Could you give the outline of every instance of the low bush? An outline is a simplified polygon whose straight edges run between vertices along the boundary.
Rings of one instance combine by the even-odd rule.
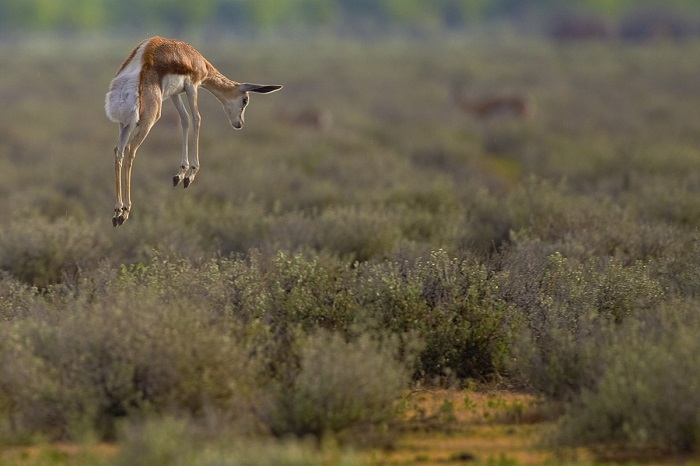
[[[80,277],[83,270],[96,267],[107,252],[109,243],[106,238],[90,225],[76,223],[71,219],[64,218],[53,221],[49,221],[44,218],[31,218],[13,221],[9,226],[0,229],[0,269],[7,271],[23,282],[41,288],[61,282],[75,283]]]
[[[152,419],[142,423],[133,422],[126,425],[121,436],[121,446],[117,455],[106,463],[113,466],[294,466],[308,466],[334,464],[345,466],[367,464],[350,453],[329,445],[321,445],[304,440],[287,439],[283,440],[246,438],[235,438],[226,430],[213,434],[205,433],[183,420],[167,417],[159,419]]]
[[[264,322],[268,322],[274,332],[283,331],[297,326],[307,332],[320,328],[340,332],[348,333],[356,318],[357,303],[353,301],[354,286],[353,271],[342,262],[335,260],[326,265],[321,264],[318,258],[310,257],[300,254],[290,255],[279,252],[275,257],[271,268],[263,278],[265,287],[263,296],[267,298],[262,307],[257,309]]]
[[[398,217],[395,212],[376,209],[335,208],[326,210],[315,220],[314,246],[320,251],[327,250],[350,260],[366,261],[372,258],[379,258],[388,256],[397,246],[401,238],[401,232],[397,225]]]
[[[45,307],[45,303],[40,294],[38,289],[22,282],[8,273],[0,271],[0,321],[7,321],[29,317],[33,315],[42,314]]]
[[[506,272],[500,278],[505,299],[514,304],[523,316],[522,333],[513,346],[512,371],[537,390],[557,399],[570,399],[593,382],[603,363],[600,353],[601,345],[615,334],[617,326],[633,313],[654,309],[663,302],[663,291],[658,282],[650,278],[648,268],[642,263],[628,268],[614,260],[603,261],[594,259],[581,263],[567,259],[558,253],[550,254],[537,242],[522,245],[508,254]]]
[[[341,335],[322,332],[308,338],[302,345],[298,359],[298,367],[288,367],[286,372],[279,373],[273,385],[270,404],[263,412],[263,417],[275,434],[282,436],[292,434],[299,436],[313,435],[319,438],[328,433],[338,433],[349,428],[367,430],[392,420],[395,413],[394,404],[407,384],[409,372],[406,362],[399,358],[396,346],[389,338],[380,343],[367,336],[348,342]]]
[[[386,261],[350,265],[333,257],[278,253],[273,259],[257,253],[196,261],[166,257],[156,252],[151,260],[116,271],[105,264],[71,286],[56,285],[40,293],[7,275],[1,283],[2,299],[13,303],[3,310],[8,321],[2,326],[0,404],[10,422],[5,427],[8,435],[24,436],[39,432],[58,438],[74,438],[81,429],[93,429],[102,437],[113,437],[116,423],[123,417],[138,417],[150,412],[182,412],[195,417],[211,409],[220,416],[247,419],[257,399],[252,393],[267,384],[279,386],[265,420],[277,433],[317,434],[390,419],[391,398],[407,385],[408,375],[427,379],[446,376],[488,378],[502,370],[518,317],[486,267],[474,258],[458,260],[439,250],[425,258],[404,253]]]
[[[615,339],[600,351],[605,362],[591,387],[584,390],[561,421],[559,441],[566,444],[585,445],[604,449],[660,449],[681,452],[697,451],[700,447],[700,373],[697,366],[697,356],[700,351],[700,343],[697,337],[700,327],[697,303],[681,303],[677,302],[631,318],[616,333]]]
[[[245,395],[255,379],[255,367],[244,341],[233,327],[212,326],[210,313],[197,308],[195,302],[163,303],[155,293],[133,287],[127,291],[114,291],[91,303],[74,302],[51,319],[17,320],[1,327],[0,360],[0,406],[7,422],[3,427],[5,436],[22,437],[43,434],[55,439],[74,439],[92,431],[102,438],[114,438],[116,421],[125,417],[140,417],[152,412],[181,412],[197,418],[212,410],[233,421],[245,417],[246,409]]]
[[[694,300],[700,297],[700,231],[696,231],[678,241],[674,242],[672,247],[668,250],[666,255],[658,260],[654,265],[654,272],[667,291],[668,295],[677,299],[685,299]]]
[[[424,259],[419,258],[412,263],[401,259],[368,267],[362,272],[363,286],[361,290],[368,318],[376,320],[378,325],[397,334],[410,333],[424,345],[418,359],[417,375],[430,378],[446,376],[486,378],[502,370],[514,322],[512,308],[501,298],[496,282],[492,280],[486,267],[473,258],[458,259],[450,257],[446,251],[439,250]]]

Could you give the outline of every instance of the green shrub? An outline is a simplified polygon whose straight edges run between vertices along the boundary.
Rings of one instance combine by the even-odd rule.
[[[341,335],[322,332],[309,338],[301,347],[298,368],[290,368],[288,374],[281,374],[272,390],[270,404],[262,416],[276,435],[294,434],[298,436],[313,435],[319,438],[328,433],[337,433],[352,428],[368,429],[391,420],[395,414],[394,403],[400,396],[408,381],[407,363],[398,359],[397,350],[390,340],[379,343],[366,336],[361,336],[358,340],[348,342]]]
[[[224,256],[234,253],[246,253],[251,247],[260,246],[260,240],[268,236],[270,219],[261,203],[252,199],[246,199],[241,202],[234,202],[211,195],[201,195],[196,198],[188,196],[180,200],[177,209],[173,209],[172,215],[180,215],[185,228],[191,232],[189,242],[198,243],[202,251],[215,251]],[[158,248],[162,250],[162,246],[158,243]]]
[[[74,283],[79,279],[83,271],[97,266],[108,251],[108,242],[98,231],[89,225],[81,224],[70,218],[65,218],[50,222],[41,217],[14,221],[11,225],[0,230],[0,269],[7,271],[25,283],[41,288],[61,282]]]
[[[420,356],[421,370],[429,374],[438,375],[437,371],[449,371],[460,379],[470,377],[487,377],[503,370],[503,364],[510,342],[511,332],[516,324],[511,306],[501,298],[497,285],[490,276],[486,267],[472,259],[459,260],[449,258],[443,250],[431,254],[431,259],[424,264],[416,266],[422,286],[422,298],[428,306],[429,312],[418,326],[418,333],[425,343],[425,347]]]
[[[663,293],[659,284],[650,278],[647,268],[643,263],[628,268],[613,260],[590,260],[582,264],[565,258],[557,253],[545,257],[539,242],[520,246],[520,251],[510,251],[505,273],[500,277],[505,298],[516,305],[524,317],[522,333],[514,346],[511,368],[535,388],[555,398],[569,398],[591,384],[600,368],[600,346],[613,336],[617,325],[633,313],[653,309],[662,302]]]
[[[360,290],[368,322],[397,334],[410,334],[424,345],[419,357],[417,373],[428,378],[450,374],[459,377],[488,377],[502,370],[513,328],[517,325],[511,306],[501,297],[497,282],[493,280],[485,266],[472,258],[460,259],[449,257],[445,250],[433,252],[428,259],[418,259],[413,263],[398,260],[364,267],[361,271],[362,286]]]
[[[53,438],[75,438],[86,432],[95,433],[102,438],[113,438],[117,420],[126,417],[141,417],[151,412],[181,412],[198,418],[210,410],[233,420],[245,418],[247,404],[245,400],[256,370],[245,342],[244,333],[235,331],[235,327],[219,327],[211,324],[211,314],[196,307],[196,301],[163,303],[156,294],[143,289],[132,289],[125,292],[113,292],[90,304],[74,303],[76,309],[66,309],[59,319],[21,321],[0,328],[3,343],[0,349],[0,371],[2,378],[0,405],[9,423],[5,427],[7,436],[24,436],[41,433]]]
[[[6,272],[0,272],[0,321],[6,321],[29,317],[33,315],[40,314],[45,307],[45,304],[37,288],[28,285],[20,281]]]
[[[545,178],[531,177],[524,180],[504,197],[495,199],[493,195],[479,194],[473,198],[467,233],[471,230],[485,230],[493,235],[491,239],[497,246],[507,240],[516,244],[530,240],[538,241],[568,258],[584,261],[593,258],[613,257],[628,266],[639,260],[648,261],[663,257],[678,239],[682,239],[682,234],[664,222],[650,222],[640,219],[635,207],[600,193],[581,193],[565,181],[557,183]]]
[[[561,422],[559,441],[567,444],[584,445],[606,448],[643,448],[679,451],[697,451],[700,447],[700,373],[697,366],[697,356],[700,351],[700,343],[697,337],[700,327],[697,303],[674,303],[652,312],[643,313],[638,318],[630,319],[616,333],[615,339],[601,350],[604,362],[593,386],[585,390]]]
[[[674,243],[665,256],[659,259],[655,265],[655,272],[659,279],[664,285],[669,295],[679,299],[689,299],[694,300],[700,297],[700,232],[696,230],[692,234]]]
[[[283,441],[248,438],[234,438],[226,431],[203,436],[201,431],[182,420],[167,417],[162,419],[152,419],[142,423],[129,423],[124,430],[118,454],[109,464],[115,466],[285,466],[306,466],[336,464],[342,466],[365,464],[350,453],[331,446],[322,446],[301,440],[288,439]]]
[[[401,233],[397,224],[398,220],[396,214],[391,211],[384,211],[368,207],[362,209],[342,207],[324,210],[314,222],[315,230],[313,234],[314,245],[318,251],[329,250],[341,257],[351,260],[366,261],[372,258],[387,256],[396,248],[401,237]]]
[[[121,436],[122,441],[118,454],[112,463],[116,466],[120,465],[147,466],[167,466],[181,464],[194,464],[196,453],[194,446],[196,437],[194,428],[188,426],[187,421],[170,417],[158,418],[154,417],[140,422],[133,421],[125,424],[122,429]]]
[[[365,311],[375,291],[361,276],[365,273],[374,273],[373,267],[353,266],[332,256],[278,252],[274,257],[265,259],[260,253],[253,252],[245,258],[231,258],[217,261],[224,277],[219,283],[226,282],[224,295],[229,301],[230,316],[247,324],[259,323],[267,326],[273,335],[292,337],[298,331],[309,334],[321,329],[343,334],[349,338],[355,337],[364,330],[374,327],[372,323],[362,321],[368,315]],[[391,327],[379,329],[374,335],[406,332],[407,328]],[[273,346],[283,354],[288,353],[281,340],[273,339]],[[208,289],[218,289],[214,284]]]

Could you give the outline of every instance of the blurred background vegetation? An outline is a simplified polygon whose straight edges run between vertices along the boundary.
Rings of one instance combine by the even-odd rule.
[[[700,339],[700,85],[700,7],[695,1],[261,0],[148,1],[0,0],[0,200],[0,440],[9,443],[96,438],[126,441],[122,465],[149,449],[148,465],[167,455],[227,455],[227,437],[256,437],[275,465],[279,456],[301,454],[319,465],[337,453],[290,442],[266,449],[268,439],[311,436],[353,444],[390,442],[398,398],[414,385],[465,387],[477,382],[533,392],[556,406],[557,443],[689,452],[700,450]],[[112,228],[114,198],[113,151],[118,129],[104,116],[104,94],[117,68],[140,39],[157,34],[188,40],[230,79],[285,85],[281,93],[252,97],[245,130],[234,133],[215,99],[202,92],[201,172],[188,190],[170,187],[180,159],[180,123],[170,103],[135,159],[132,214],[124,227]],[[503,114],[463,110],[488,99],[515,104]],[[214,451],[191,447],[205,437]],[[199,456],[196,464],[222,464]]]
[[[397,0],[202,0],[195,2],[172,0],[3,0],[0,4],[0,26],[5,31],[45,30],[58,31],[93,30],[130,31],[154,28],[164,28],[175,31],[202,27],[219,29],[223,31],[235,29],[249,32],[281,27],[349,27],[361,25],[381,30],[391,27],[410,27],[429,30],[470,27],[486,21],[509,21],[526,25],[563,12],[598,15],[607,19],[618,19],[642,11],[663,12],[687,16],[700,14],[700,5],[692,0],[414,0],[407,1]]]

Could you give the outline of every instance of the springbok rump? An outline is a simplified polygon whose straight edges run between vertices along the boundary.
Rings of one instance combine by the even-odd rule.
[[[128,219],[131,208],[131,172],[136,152],[161,114],[162,102],[169,98],[179,114],[182,128],[182,156],[179,170],[173,178],[174,187],[182,181],[185,189],[191,184],[200,168],[198,146],[201,119],[198,109],[198,90],[200,86],[215,96],[221,103],[234,129],[242,129],[244,122],[244,113],[250,97],[250,92],[265,94],[279,90],[283,86],[241,83],[228,79],[204,58],[200,53],[187,43],[158,37],[144,40],[136,46],[118,70],[110,85],[105,101],[105,110],[109,119],[119,124],[118,144],[114,147],[116,200],[112,222],[114,227],[121,225]],[[188,138],[190,118],[182,99],[184,92],[192,115],[194,142],[191,163],[188,152]],[[122,166],[126,154],[124,188],[122,191]]]

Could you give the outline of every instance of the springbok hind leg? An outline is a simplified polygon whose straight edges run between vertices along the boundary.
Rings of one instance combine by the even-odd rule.
[[[120,214],[117,219],[117,224],[122,225],[129,217],[132,204],[131,201],[131,174],[134,160],[138,149],[147,136],[155,121],[148,123],[141,120],[136,133],[130,144],[126,153],[124,168],[125,168],[124,181],[124,205]]]
[[[138,149],[148,135],[151,128],[160,117],[161,107],[160,94],[149,95],[144,92],[142,99],[143,102],[147,102],[151,105],[144,105],[145,109],[141,114],[139,122],[134,134],[127,148],[126,148],[124,184],[124,204],[121,212],[116,220],[117,226],[122,224],[128,219],[131,208],[131,175],[134,160]],[[147,96],[151,98],[146,99]]]
[[[114,150],[115,156],[115,179],[116,201],[114,211],[114,215],[112,221],[114,228],[121,224],[119,218],[122,212],[123,204],[121,193],[121,176],[123,160],[123,154],[118,154],[118,149],[116,146]]]
[[[184,180],[184,187],[186,188],[193,182],[196,175],[200,168],[199,157],[199,137],[201,121],[201,117],[198,108],[198,92],[197,87],[190,84],[185,86],[185,90],[193,119],[193,134],[194,138],[193,151],[193,161],[189,168]]]
[[[182,132],[182,154],[180,167],[178,173],[173,178],[173,187],[177,186],[184,179],[189,167],[188,154],[188,136],[190,121],[189,116],[179,94],[171,96],[171,99],[180,117]]]
[[[122,197],[122,168],[124,155],[132,128],[128,125],[120,124],[120,132],[118,142],[114,149],[115,159],[115,182],[116,200],[112,222],[114,227],[121,225],[122,221],[119,220],[124,208]]]

